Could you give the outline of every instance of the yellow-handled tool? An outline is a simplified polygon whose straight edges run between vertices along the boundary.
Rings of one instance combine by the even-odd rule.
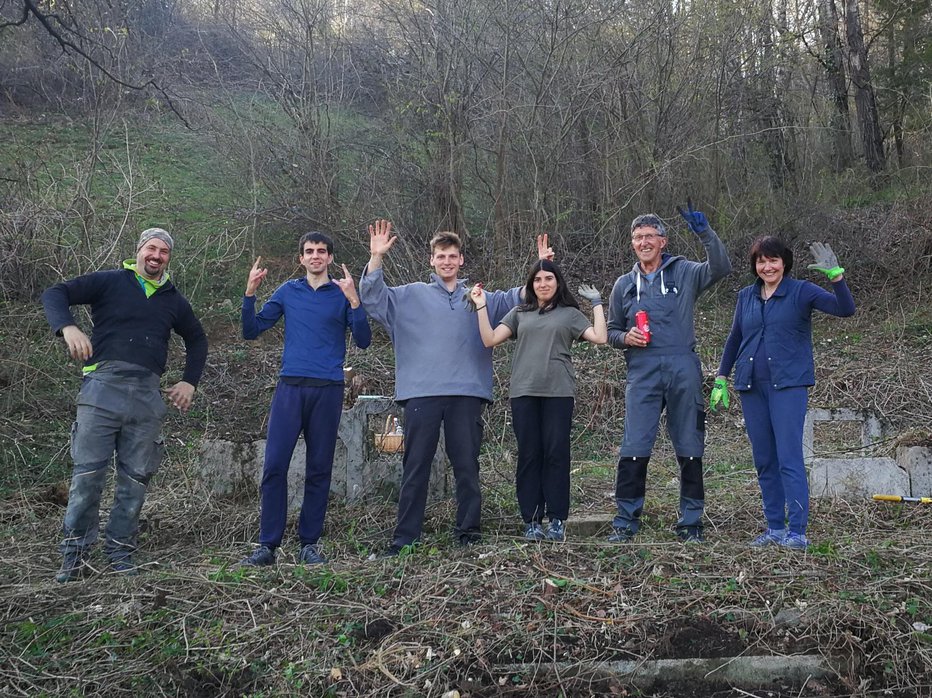
[[[894,495],[878,494],[874,494],[872,498],[877,501],[901,503],[909,503],[932,504],[932,497],[915,497]]]

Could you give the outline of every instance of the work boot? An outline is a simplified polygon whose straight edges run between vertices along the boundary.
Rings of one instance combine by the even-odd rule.
[[[607,541],[611,543],[626,543],[632,541],[636,533],[629,527],[621,527],[613,526],[613,533],[608,536]]]
[[[125,576],[138,576],[140,572],[139,568],[134,562],[131,556],[127,555],[117,559],[111,560],[110,567],[113,572]]]
[[[86,566],[86,558],[83,550],[77,549],[72,549],[64,552],[62,565],[55,578],[58,583],[65,583],[77,580],[82,577]]]

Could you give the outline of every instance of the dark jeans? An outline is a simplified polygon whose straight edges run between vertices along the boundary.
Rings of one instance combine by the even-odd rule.
[[[334,454],[342,406],[344,387],[340,385],[317,387],[294,386],[279,382],[275,390],[270,411],[261,489],[260,544],[275,548],[281,544],[287,520],[287,473],[298,437],[303,431],[306,447],[304,496],[298,526],[299,539],[302,545],[316,543],[321,536],[328,503]]]
[[[574,402],[573,397],[517,397],[511,399],[513,425],[518,447],[516,478],[516,493],[524,523],[541,522],[545,515],[551,519],[565,520],[569,512],[570,490],[570,435]]]
[[[403,473],[399,497],[398,518],[393,540],[395,546],[405,546],[419,540],[422,532],[432,462],[438,445],[441,425],[443,426],[447,452],[455,478],[457,507],[455,535],[460,536],[478,537],[481,530],[481,497],[478,459],[482,436],[482,415],[483,402],[480,398],[467,396],[438,396],[408,399],[404,405],[405,425]]]
[[[140,367],[122,362],[108,362],[84,378],[77,400],[77,415],[72,429],[71,450],[74,466],[67,508],[64,519],[61,551],[82,550],[95,543],[99,536],[100,502],[114,452],[117,456],[114,499],[105,533],[104,551],[111,560],[119,560],[132,554],[137,548],[138,522],[148,483],[160,465],[163,449],[160,433],[162,420],[167,410],[159,390],[159,377]]]

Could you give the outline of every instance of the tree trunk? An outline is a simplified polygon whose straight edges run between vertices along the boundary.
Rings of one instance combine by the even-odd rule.
[[[851,78],[855,91],[855,102],[866,164],[872,173],[882,172],[885,168],[885,158],[883,146],[883,136],[880,126],[876,101],[871,79],[867,50],[864,40],[857,0],[844,0],[849,69]]]
[[[830,122],[833,136],[833,170],[838,172],[850,167],[854,157],[851,141],[851,130],[843,49],[838,32],[838,18],[835,0],[820,0],[819,11],[819,25],[825,51],[824,60],[833,106],[832,118]]]

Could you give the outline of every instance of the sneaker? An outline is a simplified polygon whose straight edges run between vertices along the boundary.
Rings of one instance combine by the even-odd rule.
[[[704,541],[703,529],[699,526],[689,526],[676,529],[676,535],[681,542],[692,542],[699,543]]]
[[[464,533],[459,535],[457,542],[459,547],[465,548],[481,544],[482,540],[481,535],[474,533]]]
[[[550,520],[548,528],[546,532],[546,539],[557,542],[561,542],[565,541],[565,525],[562,520],[555,518]]]
[[[404,552],[409,553],[414,551],[414,544],[402,546],[393,543],[382,551],[378,552],[372,552],[367,559],[369,561],[374,561],[384,559],[397,558]]]
[[[546,535],[542,527],[540,522],[533,521],[525,525],[524,539],[532,541],[540,541],[545,539]]]
[[[765,547],[775,545],[781,545],[786,535],[787,531],[784,529],[773,529],[769,528],[752,540],[749,545],[752,547]]]
[[[326,558],[321,555],[318,545],[312,544],[306,544],[302,546],[299,555],[299,562],[308,565],[312,565],[323,564],[327,562]]]
[[[83,575],[86,565],[86,560],[84,551],[80,550],[69,550],[64,553],[62,565],[55,578],[58,583],[65,583],[78,580]]]
[[[138,566],[133,562],[132,557],[127,555],[127,556],[110,561],[110,567],[112,572],[125,576],[138,576],[140,573]]]
[[[621,527],[613,526],[613,533],[608,536],[607,541],[611,543],[626,543],[631,541],[636,534],[634,530],[627,526]]]
[[[810,542],[806,535],[788,531],[779,543],[781,546],[792,549],[806,550],[809,546]]]
[[[275,563],[275,549],[264,545],[260,545],[247,557],[238,562],[239,566],[256,567],[269,566]]]

